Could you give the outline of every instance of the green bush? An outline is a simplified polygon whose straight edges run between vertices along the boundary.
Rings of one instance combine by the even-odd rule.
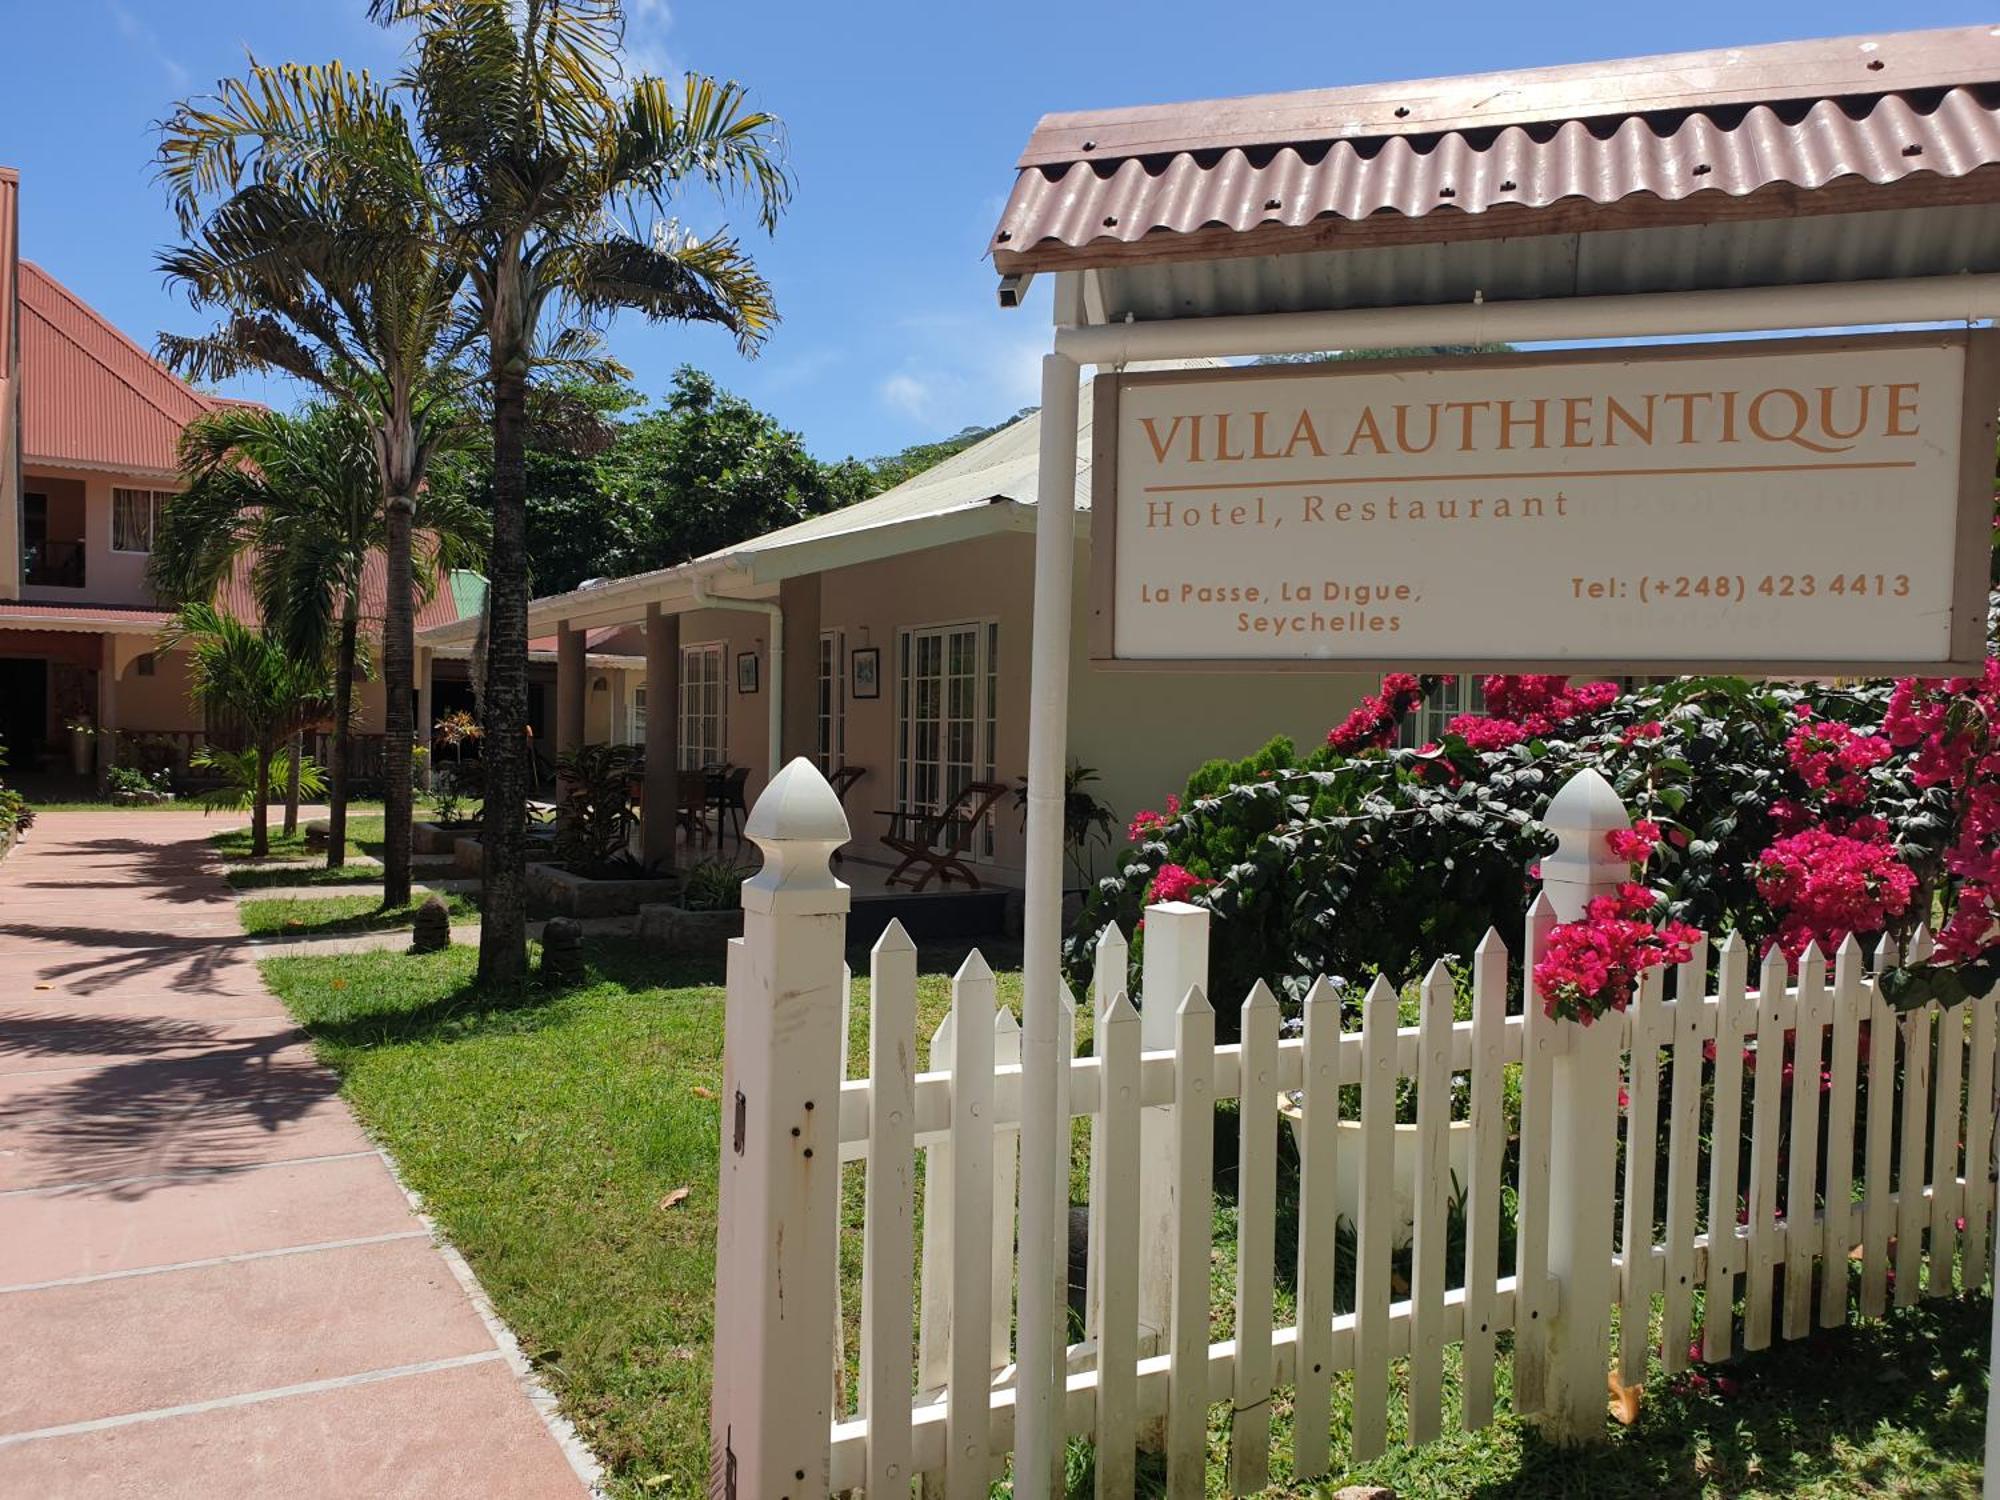
[[[1482,751],[1456,733],[1429,747],[1346,754],[1325,746],[1302,755],[1279,739],[1244,761],[1208,763],[1190,779],[1186,802],[1163,815],[1140,815],[1118,873],[1098,884],[1067,954],[1078,981],[1087,971],[1095,935],[1110,921],[1130,932],[1161,886],[1214,912],[1210,979],[1225,1014],[1258,977],[1295,1003],[1316,975],[1418,977],[1435,958],[1470,955],[1490,926],[1500,932],[1518,969],[1522,918],[1553,839],[1541,820],[1555,791],[1585,766],[1605,774],[1634,818],[1656,821],[1665,836],[1645,874],[1672,917],[1713,933],[1736,928],[1759,945],[1775,928],[1753,880],[1753,862],[1779,832],[1772,810],[1788,793],[1785,741],[1803,704],[1818,716],[1872,729],[1882,722],[1890,685],[1806,686],[1703,676],[1647,687],[1520,743]],[[1952,815],[1949,791],[1916,787],[1906,757],[1870,769],[1869,808],[1885,820],[1898,853],[1929,890],[1939,886]]]

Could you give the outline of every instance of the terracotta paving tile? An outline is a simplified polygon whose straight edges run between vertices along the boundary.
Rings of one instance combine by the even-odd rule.
[[[277,1046],[267,1039],[188,1057],[134,1058],[91,1071],[0,1076],[0,1190],[166,1173],[208,1170],[365,1149],[368,1141],[338,1096],[338,1080],[316,1062],[303,1042]]]
[[[140,1056],[190,1058],[213,1052],[227,1052],[263,1041],[295,1041],[300,1034],[297,1025],[273,1003],[260,1011],[247,999],[240,1006],[243,1018],[206,1020],[178,1014],[164,1016],[51,1007],[46,1011],[0,1011],[0,1075],[88,1070],[119,1064]]]
[[[494,1362],[0,1448],[0,1494],[71,1500],[310,1500],[549,1500],[582,1496],[582,1487],[519,1393],[505,1365]],[[667,1493],[694,1494],[700,1487],[692,1482]]]
[[[207,841],[220,822],[177,813],[48,815],[0,867],[0,1217],[0,1285],[39,1288],[0,1293],[0,1496],[172,1498],[469,1497],[509,1500],[583,1496],[586,1488],[496,1349],[492,1336],[281,1005],[266,990]],[[401,1367],[492,1355],[485,1363],[407,1373]],[[86,1431],[32,1438],[17,1435],[79,1422]]]
[[[0,1288],[312,1244],[414,1231],[419,1227],[402,1192],[379,1157],[370,1155],[280,1166],[152,1184],[143,1195],[111,1189],[16,1195],[0,1207],[9,1228],[0,1241]]]
[[[11,1356],[0,1368],[0,1433],[15,1433],[468,1354],[494,1347],[491,1337],[435,1249],[423,1240],[407,1240],[4,1295]]]

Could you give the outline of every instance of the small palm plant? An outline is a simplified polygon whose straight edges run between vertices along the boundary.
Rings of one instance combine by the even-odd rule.
[[[299,658],[288,653],[274,632],[256,629],[207,603],[183,605],[162,635],[162,650],[184,645],[188,655],[191,700],[206,716],[239,725],[246,741],[242,779],[248,784],[252,811],[252,858],[269,856],[269,807],[272,762],[296,730],[325,716],[332,697],[332,670],[326,658]]]

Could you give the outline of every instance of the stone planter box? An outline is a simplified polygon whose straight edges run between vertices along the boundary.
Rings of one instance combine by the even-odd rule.
[[[580,918],[625,915],[637,912],[647,903],[677,892],[676,884],[671,878],[651,877],[600,879],[581,876],[552,863],[528,865],[527,882],[530,895],[558,914]]]
[[[1394,1243],[1398,1248],[1409,1243],[1413,1233],[1418,1151],[1417,1125],[1397,1123],[1393,1130],[1393,1176],[1396,1212]],[[1335,1126],[1335,1204],[1337,1216],[1346,1218],[1358,1228],[1360,1207],[1359,1191],[1364,1145],[1361,1123],[1356,1120],[1340,1119]],[[1450,1121],[1447,1127],[1446,1155],[1457,1192],[1470,1187],[1474,1135],[1470,1121]],[[1279,1110],[1291,1126],[1296,1144],[1303,1125],[1302,1109],[1288,1095],[1280,1095]]]
[[[412,833],[414,853],[426,855],[456,856],[456,843],[470,833],[476,840],[476,825],[459,825],[441,826],[432,822],[413,822]]]
[[[11,827],[0,831],[0,862],[4,860],[14,847],[25,837],[19,828]]]
[[[725,942],[743,933],[743,913],[741,909],[694,911],[670,904],[656,903],[639,907],[638,936],[658,951],[671,956],[714,957],[721,955]]]

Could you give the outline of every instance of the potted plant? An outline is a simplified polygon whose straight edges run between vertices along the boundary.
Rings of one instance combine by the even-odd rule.
[[[68,738],[70,760],[73,773],[78,776],[89,776],[94,768],[94,740],[98,730],[89,715],[74,715],[63,721]]]

